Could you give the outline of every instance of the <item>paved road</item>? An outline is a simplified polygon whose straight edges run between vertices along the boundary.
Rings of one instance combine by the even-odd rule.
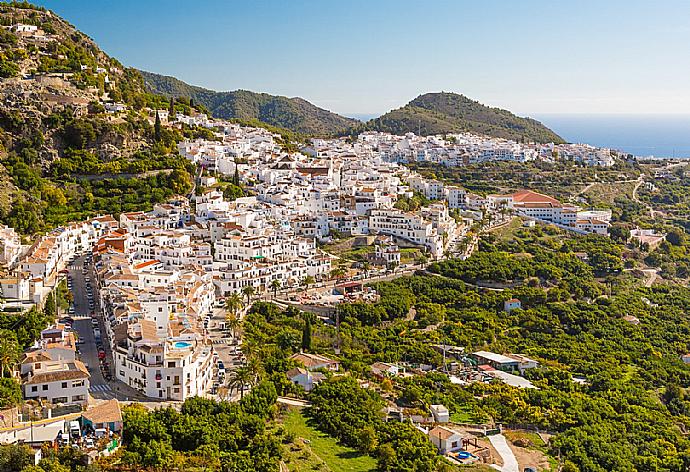
[[[87,294],[85,277],[82,271],[84,267],[84,255],[74,261],[68,268],[72,283],[72,291],[74,299],[75,317],[74,328],[78,334],[80,340],[84,342],[79,345],[81,360],[87,364],[91,376],[90,383],[90,393],[96,398],[102,399],[113,398],[110,394],[112,389],[107,383],[102,374],[99,366],[98,351],[95,339],[90,315],[89,300]]]
[[[501,457],[503,462],[503,466],[492,465],[492,467],[503,472],[519,472],[519,466],[516,458],[505,437],[500,434],[487,436],[493,446]]]
[[[89,299],[86,287],[87,286],[83,270],[85,266],[85,257],[81,256],[69,265],[68,269],[71,277],[75,311],[74,320],[74,328],[83,342],[79,346],[81,359],[87,364],[90,375],[90,387],[89,391],[92,397],[98,400],[104,400],[116,398],[121,401],[141,397],[136,391],[120,381],[115,380],[107,381],[102,374],[98,357],[98,348],[95,338],[90,314]],[[98,306],[95,294],[96,287],[91,266],[87,276],[91,278],[94,296],[95,311],[99,312]],[[106,349],[108,360],[111,366],[113,365],[111,353],[104,337],[103,339],[103,345]],[[98,317],[100,331],[105,337],[105,332],[102,319]]]

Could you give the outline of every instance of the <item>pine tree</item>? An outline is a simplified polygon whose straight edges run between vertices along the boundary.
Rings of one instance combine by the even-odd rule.
[[[154,141],[156,142],[160,142],[161,138],[161,122],[160,117],[158,111],[156,111],[155,121],[154,128]]]
[[[169,110],[169,116],[171,120],[175,115],[174,97],[173,99],[173,97],[170,97]]]

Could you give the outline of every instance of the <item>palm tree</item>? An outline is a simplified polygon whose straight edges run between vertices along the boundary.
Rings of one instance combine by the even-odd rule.
[[[227,386],[233,390],[238,389],[240,392],[242,400],[244,393],[246,385],[252,385],[255,383],[256,377],[255,373],[247,366],[241,366],[232,372]]]
[[[253,286],[249,285],[242,288],[242,293],[246,296],[247,300],[247,305],[249,305],[251,300],[251,298],[255,293],[255,289]]]
[[[11,377],[15,365],[19,362],[21,351],[15,333],[8,330],[3,330],[0,334],[0,376],[4,377],[6,369]]]
[[[281,283],[278,279],[273,279],[270,284],[270,287],[273,291],[273,298],[275,299],[277,295],[277,291],[280,289],[282,284]]]
[[[368,278],[369,272],[371,270],[371,266],[369,262],[363,262],[362,267],[363,273],[364,271],[365,278]]]
[[[306,288],[304,289],[307,290],[308,290],[309,285],[314,284],[315,282],[315,280],[313,276],[306,276],[301,280],[300,285]]]
[[[236,337],[237,332],[237,328],[241,325],[241,320],[237,317],[235,313],[231,312],[227,312],[225,319],[225,324],[226,328],[229,328],[232,332],[232,337]]]
[[[238,311],[242,309],[242,298],[237,292],[233,292],[226,300],[225,305],[225,309],[236,315]]]

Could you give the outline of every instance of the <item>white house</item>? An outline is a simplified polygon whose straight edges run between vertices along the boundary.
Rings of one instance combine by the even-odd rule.
[[[513,311],[512,310],[521,308],[521,302],[519,299],[513,298],[512,299],[506,300],[504,303],[504,311],[509,312]]]
[[[43,399],[54,404],[86,404],[88,400],[89,383],[90,376],[84,364],[78,360],[65,361],[61,360],[41,360],[30,364],[28,371],[22,378],[22,388],[25,399]]]
[[[440,453],[444,455],[451,452],[462,449],[462,441],[463,437],[457,432],[444,426],[437,426],[428,432],[428,436],[430,440],[439,451]]]
[[[309,392],[320,382],[326,377],[321,372],[312,372],[306,369],[299,367],[289,370],[286,374],[289,380],[293,383],[302,387],[305,391]]]
[[[429,407],[435,422],[440,423],[446,423],[450,421],[450,414],[448,408],[443,405],[439,404],[433,404]]]

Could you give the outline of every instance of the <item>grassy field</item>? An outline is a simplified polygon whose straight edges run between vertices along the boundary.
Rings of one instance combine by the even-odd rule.
[[[624,183],[597,183],[587,189],[582,196],[594,207],[609,207],[613,206],[616,197],[623,197],[632,198],[632,192],[636,184],[635,182],[626,182]]]
[[[285,461],[289,470],[295,472],[319,470],[326,472],[364,472],[376,470],[376,460],[370,456],[359,452],[352,448],[340,445],[334,438],[320,432],[308,424],[306,418],[297,410],[287,413],[283,423],[286,431],[293,434],[295,438],[292,444],[288,445],[289,456]]]
[[[491,230],[490,232],[499,240],[507,240],[512,239],[515,235],[516,231],[523,227],[523,222],[522,218],[516,217],[518,218],[513,218],[509,224]]]

